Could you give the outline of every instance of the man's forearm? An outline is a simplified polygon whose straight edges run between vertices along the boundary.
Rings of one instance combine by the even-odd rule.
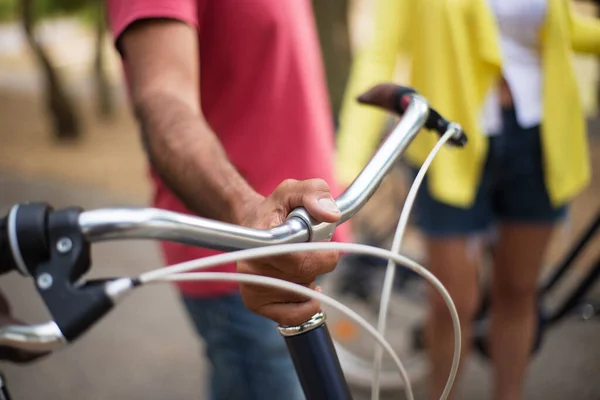
[[[150,161],[164,182],[183,202],[191,210],[199,215],[229,222],[238,223],[245,207],[262,197],[253,190],[230,162],[219,140],[204,121],[201,115],[197,115],[185,104],[178,99],[165,94],[159,94],[136,104],[136,113],[141,124],[143,139]]]

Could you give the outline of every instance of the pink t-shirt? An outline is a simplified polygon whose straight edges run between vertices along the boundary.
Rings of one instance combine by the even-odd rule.
[[[231,161],[253,188],[263,195],[268,195],[286,178],[298,179],[323,178],[331,185],[335,195],[340,194],[333,178],[333,163],[334,141],[332,119],[327,97],[325,80],[310,0],[108,0],[108,16],[115,40],[133,22],[140,19],[157,17],[177,19],[197,27],[201,65],[201,106],[206,119],[221,141]],[[175,243],[163,243],[165,261],[171,264],[216,254],[213,250],[190,247]],[[237,283],[204,283],[186,282],[178,285],[184,294],[195,296],[212,296],[237,290]],[[168,189],[153,172],[152,177],[155,186],[153,206],[178,212],[191,213]],[[342,241],[347,239],[348,229],[344,225],[337,229],[333,240]],[[213,269],[220,271],[235,271],[234,264]]]

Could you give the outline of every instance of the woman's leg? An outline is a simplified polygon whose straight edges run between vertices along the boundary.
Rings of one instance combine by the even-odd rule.
[[[546,249],[553,230],[553,224],[503,223],[499,231],[499,241],[495,259],[492,286],[492,309],[490,347],[490,353],[494,364],[496,389],[494,396],[494,400],[520,400],[526,368],[530,357],[538,322],[537,295],[537,282]]]
[[[496,174],[498,181],[492,198],[494,213],[500,221],[498,246],[496,251],[492,285],[490,351],[495,373],[495,387],[494,400],[515,400],[521,398],[525,375],[535,335],[538,315],[537,304],[537,282],[549,241],[556,223],[566,214],[565,207],[556,208],[552,206],[545,186],[539,127],[525,129],[519,126],[514,109],[503,110],[503,148]]]
[[[482,258],[482,238],[493,222],[493,218],[489,196],[492,181],[487,164],[474,204],[468,209],[453,207],[435,200],[429,192],[426,177],[415,201],[415,211],[416,223],[425,236],[429,269],[447,289],[457,309],[460,318],[462,338],[462,356],[467,355],[471,345],[471,331],[472,321],[479,306],[479,292],[478,271]],[[431,372],[430,399],[438,399],[444,387],[449,374],[454,350],[454,335],[452,321],[446,304],[433,288],[429,288],[429,316],[426,328],[426,344]]]
[[[471,337],[470,332],[474,315],[478,308],[479,291],[477,273],[480,261],[479,252],[475,250],[470,242],[477,239],[463,237],[428,239],[427,244],[430,271],[443,283],[453,300],[460,318],[462,338],[462,359],[469,352],[471,345]],[[431,372],[431,383],[429,397],[433,399],[438,399],[446,383],[450,370],[454,347],[454,337],[453,326],[447,306],[439,294],[431,287],[429,291],[430,311],[427,329],[427,347]]]

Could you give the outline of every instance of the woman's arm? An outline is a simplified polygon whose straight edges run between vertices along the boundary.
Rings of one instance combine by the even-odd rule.
[[[376,0],[375,7],[375,15],[374,34],[371,43],[358,51],[355,56],[348,85],[346,89],[340,115],[340,125],[338,133],[338,137],[336,166],[338,179],[345,185],[350,184],[369,159],[379,142],[381,131],[386,118],[385,113],[368,106],[359,105],[356,101],[356,97],[378,83],[392,79],[395,71],[397,58],[400,52],[410,52],[410,45],[408,33],[410,29],[409,22],[413,18],[412,8],[413,0]]]

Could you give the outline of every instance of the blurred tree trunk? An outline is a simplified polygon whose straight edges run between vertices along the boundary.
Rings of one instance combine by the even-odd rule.
[[[47,106],[53,121],[54,134],[57,139],[74,139],[80,137],[80,125],[73,106],[64,89],[62,83],[49,58],[40,43],[38,43],[34,35],[35,19],[34,0],[21,0],[22,21],[27,40],[32,49],[45,76]]]
[[[336,119],[339,113],[351,65],[351,53],[348,23],[348,4],[350,0],[313,0],[313,7],[324,61],[329,95],[333,113]]]
[[[103,0],[95,0],[96,16],[96,37],[95,50],[94,73],[97,101],[97,107],[99,115],[104,118],[110,118],[114,113],[114,104],[111,91],[110,83],[104,68],[105,52],[104,42],[106,34],[106,25]]]

